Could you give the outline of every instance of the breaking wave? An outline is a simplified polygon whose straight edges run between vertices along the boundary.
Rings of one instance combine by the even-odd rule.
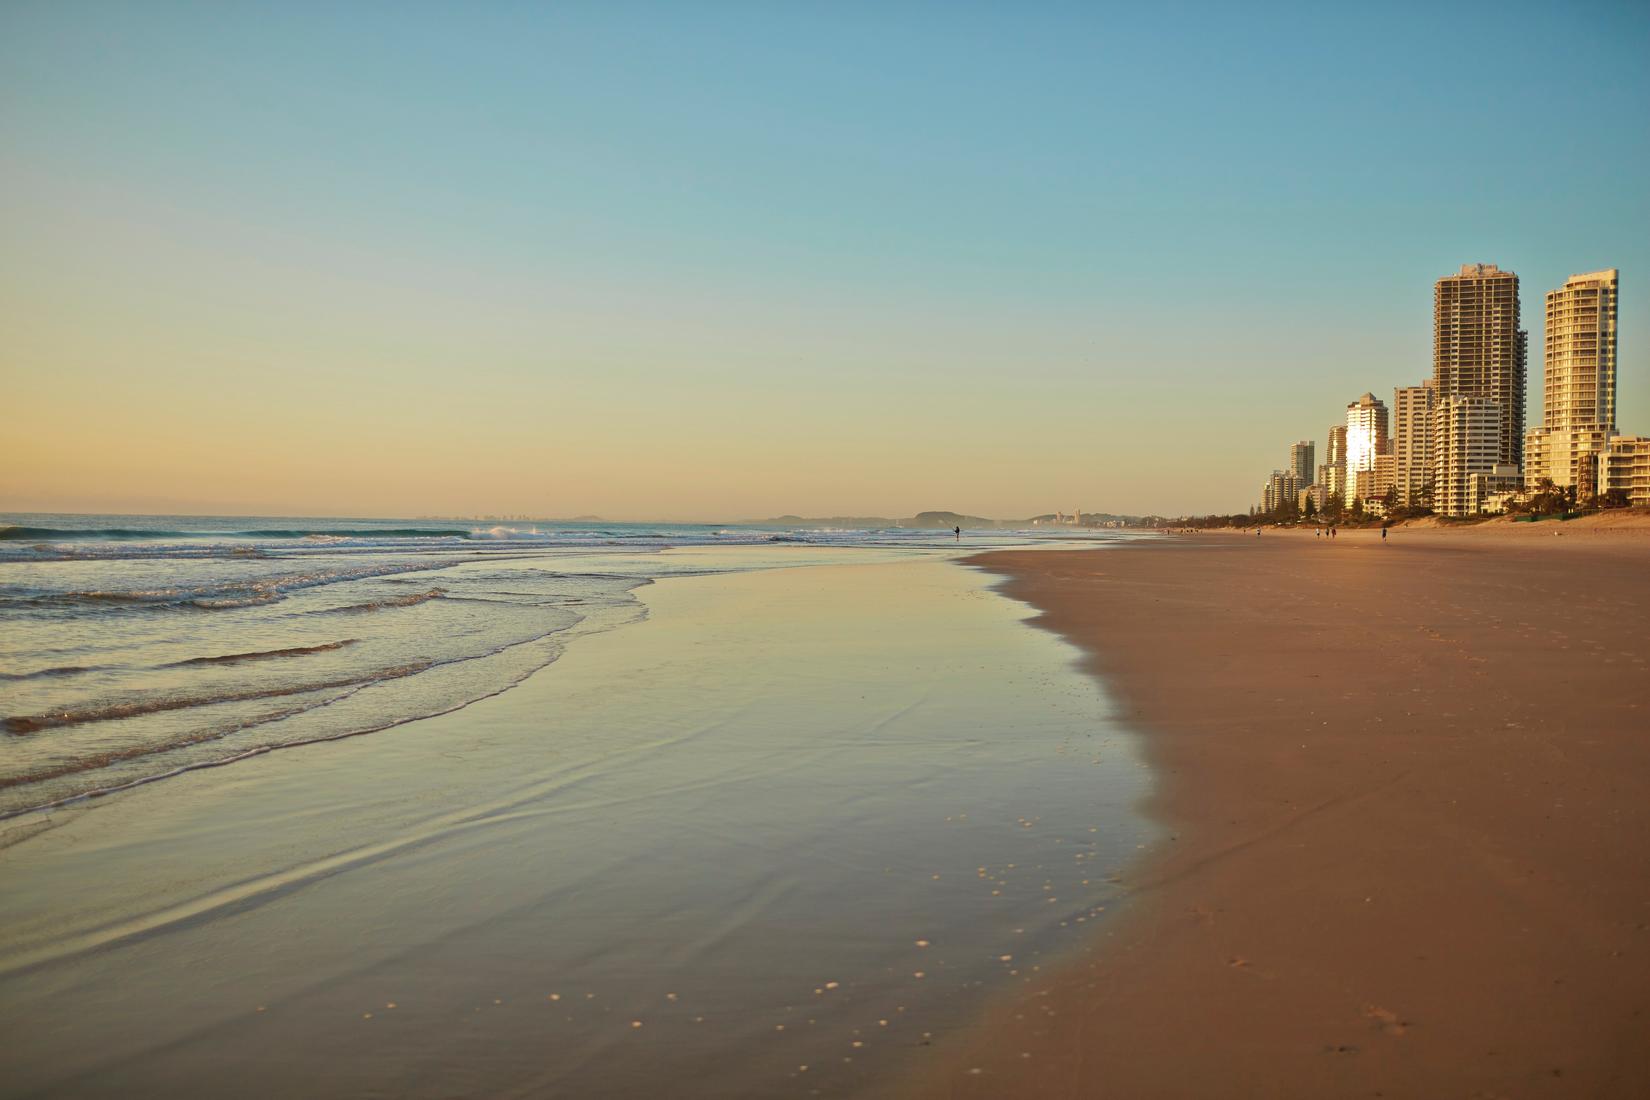
[[[321,644],[216,656],[190,658],[159,666],[163,668],[178,668],[202,665],[235,664],[266,659],[300,656],[338,650],[356,643],[356,638]]]
[[[427,591],[334,608],[320,609],[313,614],[358,614],[387,609],[413,606],[445,596],[447,590],[437,587]]]
[[[30,715],[7,717],[0,724],[10,734],[22,736],[53,728],[129,718],[166,711],[181,710],[224,703],[242,702],[337,689],[409,676],[428,669],[437,662],[425,660],[350,676],[278,686],[192,695],[161,696]]]

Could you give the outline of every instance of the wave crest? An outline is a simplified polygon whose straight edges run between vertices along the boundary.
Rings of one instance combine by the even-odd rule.
[[[338,650],[356,643],[359,639],[343,639],[338,641],[313,645],[206,657],[190,658],[159,666],[163,668],[176,668],[206,665],[235,664],[266,659],[300,656]]]

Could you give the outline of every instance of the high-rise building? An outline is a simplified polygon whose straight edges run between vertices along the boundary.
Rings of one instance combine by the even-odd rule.
[[[1499,462],[1499,450],[1503,440],[1500,404],[1491,397],[1440,397],[1433,411],[1434,438],[1433,509],[1441,514],[1458,517],[1474,515],[1482,511],[1488,494],[1515,488],[1518,480],[1517,466]]]
[[[1348,487],[1346,469],[1347,428],[1343,425],[1334,425],[1329,429],[1326,445],[1326,463],[1320,471],[1319,481],[1325,488],[1328,499],[1346,503]]]
[[[1326,447],[1326,462],[1332,466],[1339,465],[1344,466],[1346,454],[1346,430],[1344,425],[1334,425],[1329,429]]]
[[[1286,505],[1294,506],[1298,500],[1300,492],[1307,487],[1307,483],[1298,477],[1293,470],[1277,470],[1263,483],[1260,510],[1265,513],[1273,513]]]
[[[1390,451],[1376,456],[1371,498],[1386,501],[1388,494],[1395,491],[1395,457]]]
[[[1571,276],[1563,286],[1546,294],[1546,328],[1544,342],[1543,424],[1527,434],[1526,486],[1534,487],[1546,479],[1558,486],[1575,486],[1589,495],[1597,484],[1597,464],[1615,430],[1616,376],[1616,323],[1619,271],[1609,269]]]
[[[1607,270],[1571,276],[1563,286],[1546,294],[1546,316],[1543,427],[1554,429],[1582,426],[1615,429],[1617,300],[1619,285],[1619,270]]]
[[[1352,498],[1365,498],[1375,496],[1373,475],[1359,488],[1359,473],[1368,473],[1372,475],[1376,468],[1378,456],[1388,452],[1388,411],[1385,405],[1371,393],[1366,393],[1347,407],[1345,435],[1345,464],[1347,484],[1353,491]]]
[[[1401,506],[1416,506],[1424,501],[1432,481],[1432,414],[1437,390],[1435,382],[1429,379],[1416,386],[1396,388],[1394,392],[1393,418],[1393,480],[1397,503]]]
[[[1304,440],[1291,445],[1289,455],[1289,467],[1304,486],[1312,484],[1315,467],[1316,448],[1314,442]]]
[[[1435,335],[1434,378],[1438,398],[1482,398],[1492,400],[1499,409],[1497,464],[1521,466],[1524,440],[1527,357],[1527,334],[1520,326],[1518,275],[1491,264],[1467,264],[1455,275],[1439,279],[1435,285]]]

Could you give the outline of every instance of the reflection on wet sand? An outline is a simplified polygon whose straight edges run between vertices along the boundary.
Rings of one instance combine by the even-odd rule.
[[[1107,704],[1063,643],[1020,622],[1026,610],[989,591],[990,579],[948,562],[914,561],[682,577],[641,590],[648,621],[579,640],[555,666],[504,695],[374,737],[294,750],[140,789],[104,804],[7,824],[35,834],[0,851],[0,1026],[8,1036],[6,1094],[475,1095],[868,1095],[884,1090],[980,1011],[988,995],[1034,976],[1116,899],[1111,876],[1146,838],[1130,811],[1145,782],[1129,741],[1106,723]]]

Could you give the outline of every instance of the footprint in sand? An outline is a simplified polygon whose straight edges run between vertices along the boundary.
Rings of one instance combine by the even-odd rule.
[[[1264,980],[1274,980],[1275,974],[1255,969],[1247,959],[1235,956],[1228,959],[1228,966],[1235,969]]]
[[[1396,1014],[1384,1008],[1372,1004],[1365,1007],[1365,1016],[1375,1023],[1385,1034],[1396,1037],[1404,1035],[1410,1025],[1408,1021],[1402,1019]]]

